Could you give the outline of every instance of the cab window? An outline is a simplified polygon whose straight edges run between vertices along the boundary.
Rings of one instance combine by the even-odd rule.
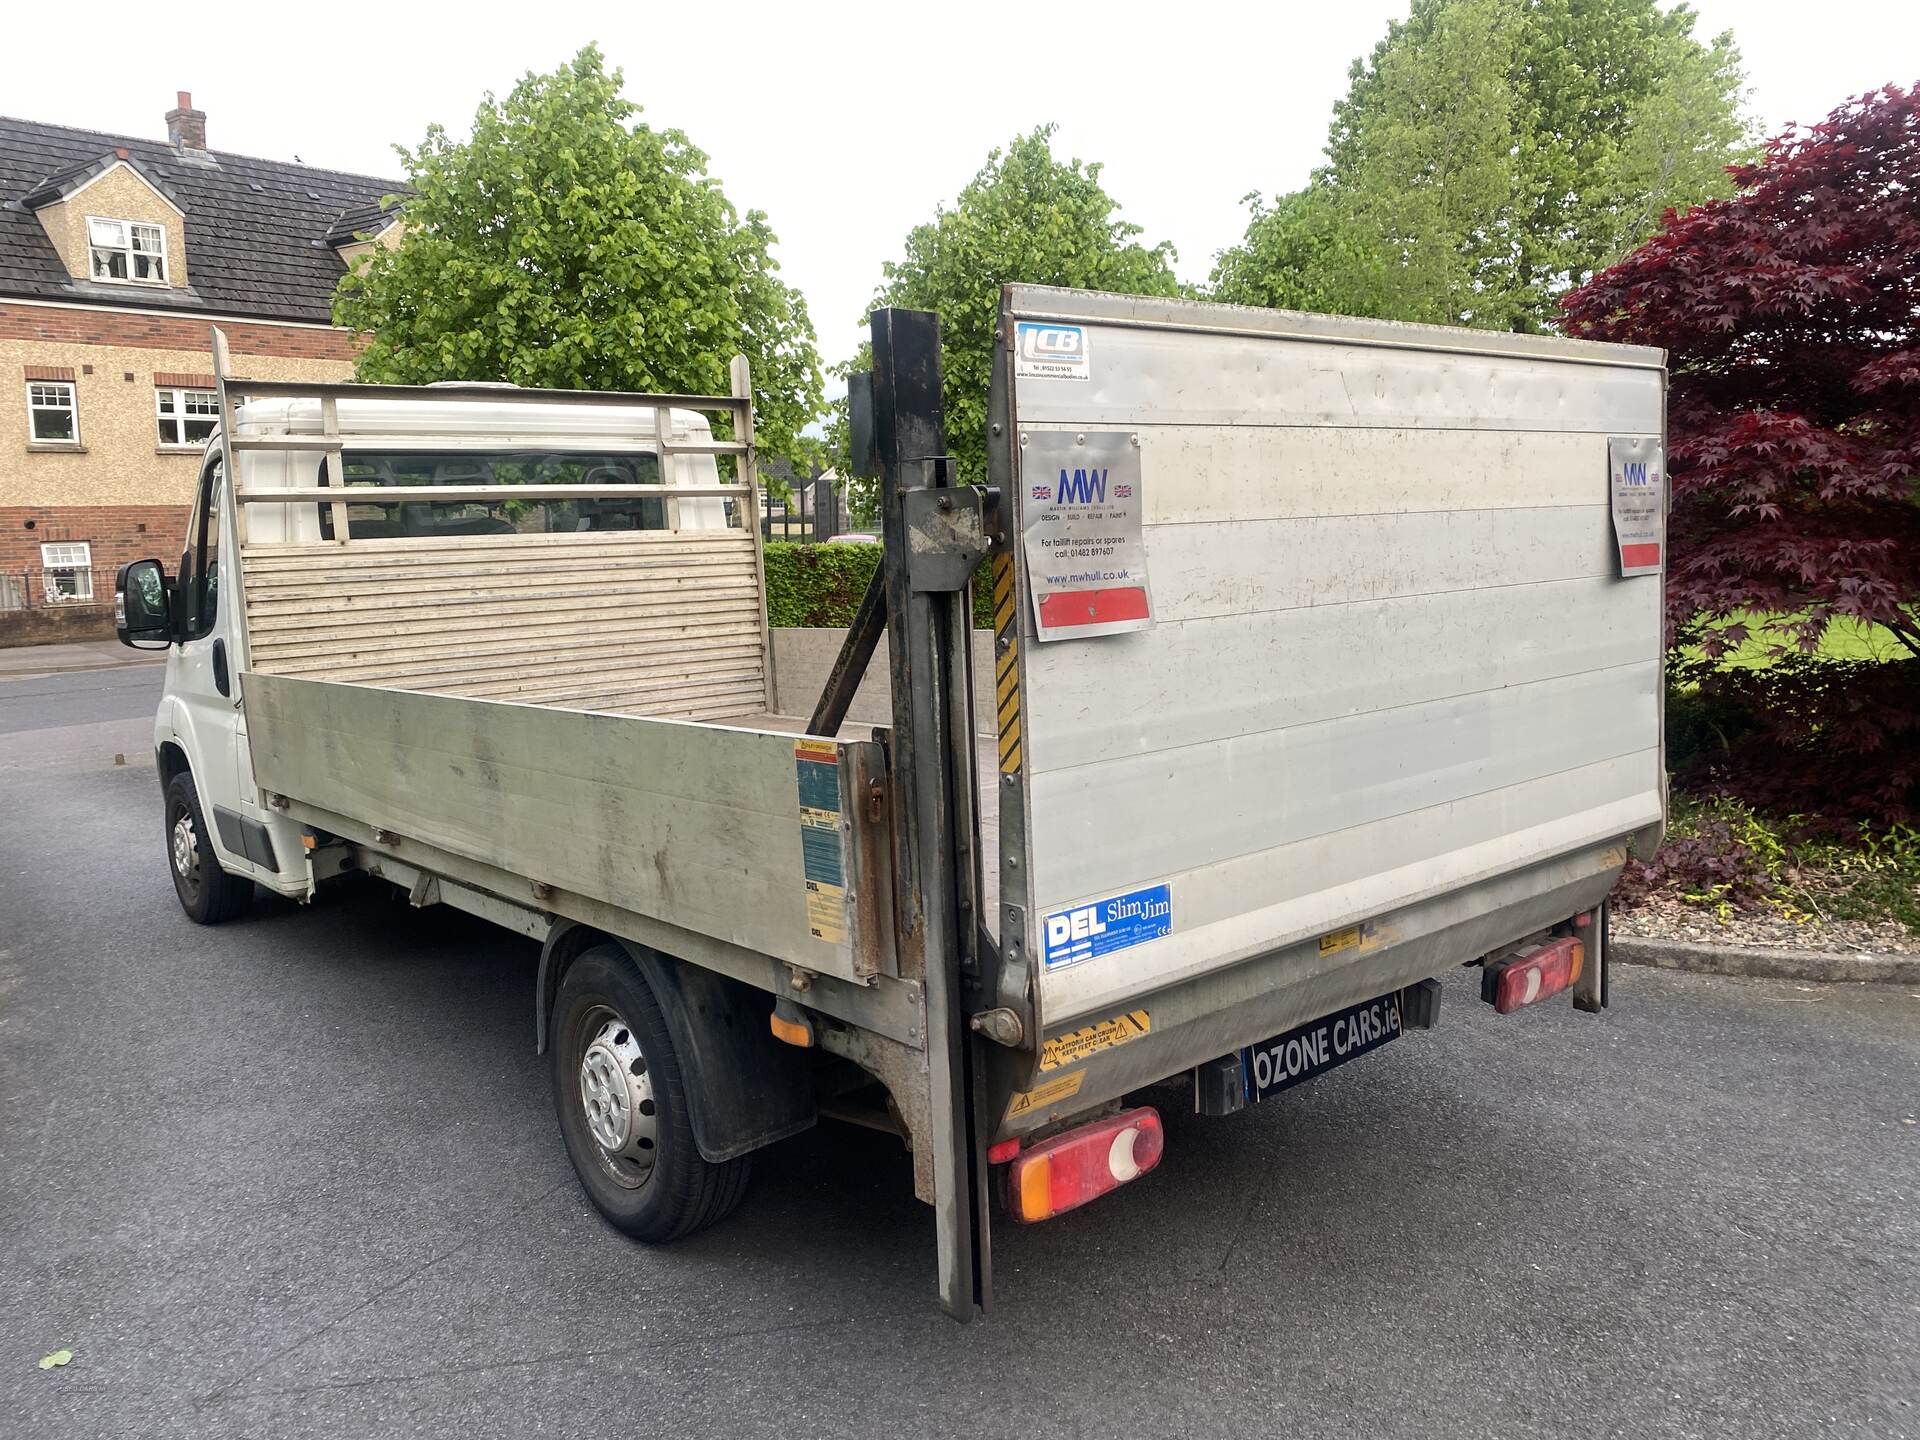
[[[443,453],[348,451],[342,457],[343,479],[348,489],[385,486],[499,486],[500,500],[392,505],[353,504],[348,507],[350,536],[360,539],[412,536],[541,533],[668,528],[667,502],[659,498],[610,498],[560,502],[514,500],[512,487],[532,484],[661,485],[659,456],[648,452],[590,453],[518,450],[494,452],[464,451]],[[334,539],[330,504],[319,506],[322,537]]]
[[[217,615],[219,583],[220,504],[223,482],[221,459],[216,451],[204,471],[190,521],[186,550],[182,558],[179,581],[182,640],[200,639],[212,631]]]

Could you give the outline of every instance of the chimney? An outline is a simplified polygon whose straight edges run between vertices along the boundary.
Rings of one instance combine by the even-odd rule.
[[[180,150],[203,152],[207,150],[205,113],[192,107],[191,92],[181,91],[177,93],[177,106],[165,114],[169,143]]]

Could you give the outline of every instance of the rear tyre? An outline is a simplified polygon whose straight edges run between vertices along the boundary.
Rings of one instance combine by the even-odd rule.
[[[614,1226],[644,1242],[663,1243],[681,1238],[728,1215],[744,1196],[751,1166],[750,1156],[714,1164],[701,1157],[692,1131],[684,1071],[660,1005],[634,961],[619,945],[607,943],[582,952],[565,972],[553,1010],[549,1040],[556,1111],[569,1157],[592,1203]]]
[[[184,912],[198,925],[218,924],[242,914],[251,904],[254,889],[252,879],[224,871],[214,853],[191,774],[181,770],[166,785],[164,809],[167,847],[175,889]]]

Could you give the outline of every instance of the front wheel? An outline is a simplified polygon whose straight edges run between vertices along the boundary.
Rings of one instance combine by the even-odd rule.
[[[191,774],[183,769],[166,785],[164,811],[167,845],[175,889],[183,910],[196,924],[213,925],[238,916],[249,907],[254,892],[251,879],[224,871],[213,851]]]
[[[751,1164],[748,1156],[713,1165],[700,1155],[692,1130],[683,1068],[658,1001],[631,957],[617,944],[603,944],[582,952],[565,972],[553,1011],[549,1049],[556,1108],[568,1155],[592,1203],[617,1228],[645,1242],[677,1240],[726,1216],[743,1198]]]

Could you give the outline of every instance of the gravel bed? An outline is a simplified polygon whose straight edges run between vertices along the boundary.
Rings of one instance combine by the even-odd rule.
[[[1799,925],[1772,911],[1736,912],[1724,921],[1709,910],[1675,900],[1653,898],[1631,908],[1615,907],[1610,922],[1616,933],[1637,938],[1745,945],[1801,950],[1839,952],[1854,951],[1882,954],[1920,954],[1920,939],[1897,920],[1866,921],[1813,919]]]

